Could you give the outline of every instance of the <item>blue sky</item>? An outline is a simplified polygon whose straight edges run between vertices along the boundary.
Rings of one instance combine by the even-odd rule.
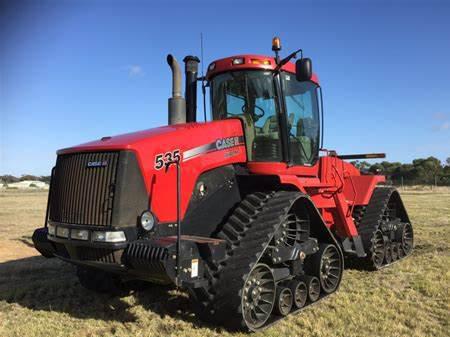
[[[187,2],[127,1],[62,1],[18,2],[12,1],[0,3],[0,173],[48,175],[56,159],[56,149],[111,135],[159,126],[167,123],[167,99],[170,94],[170,73],[165,61],[166,53],[173,53],[180,60],[187,54],[200,55],[200,31],[204,34],[205,65],[217,58],[243,53],[271,54],[271,38],[275,35],[281,36],[284,54],[300,47],[313,61],[314,70],[318,73],[324,91],[325,121],[325,146],[341,153],[386,152],[390,161],[408,162],[417,157],[435,156],[442,160],[450,156],[450,5],[448,1],[343,1],[282,1],[278,8],[275,1],[191,1]]]

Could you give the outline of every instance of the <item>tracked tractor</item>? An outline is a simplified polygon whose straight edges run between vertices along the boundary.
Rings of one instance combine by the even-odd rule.
[[[323,148],[323,117],[322,94],[317,75],[312,72],[312,62],[299,50],[282,58],[280,40],[274,37],[272,45],[275,56],[241,55],[224,58],[210,63],[205,76],[198,76],[199,59],[192,56],[185,57],[185,94],[183,98],[180,65],[172,55],[167,58],[173,77],[172,95],[168,103],[168,125],[134,133],[103,138],[77,146],[59,150],[52,174],[45,226],[34,231],[33,240],[36,248],[44,257],[55,257],[76,265],[80,283],[91,290],[107,292],[123,291],[130,282],[138,280],[156,284],[172,284],[190,293],[193,308],[202,320],[232,329],[259,330],[334,293],[340,285],[346,258],[358,259],[368,268],[377,270],[410,254],[413,247],[413,229],[399,194],[394,187],[385,185],[385,176],[363,174],[345,159],[384,157],[382,154],[344,155]],[[209,89],[210,118],[197,122],[197,88],[200,83],[204,94]]]

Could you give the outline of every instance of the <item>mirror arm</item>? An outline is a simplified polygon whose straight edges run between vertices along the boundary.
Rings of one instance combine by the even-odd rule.
[[[302,49],[298,49],[286,57],[281,60],[282,61],[277,62],[277,66],[275,69],[276,72],[278,72],[281,68],[283,66],[287,63],[293,58],[297,58],[296,57],[299,52],[301,56],[300,55],[301,60],[303,57],[303,53]]]

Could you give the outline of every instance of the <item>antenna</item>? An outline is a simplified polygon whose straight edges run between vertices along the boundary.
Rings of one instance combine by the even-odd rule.
[[[204,77],[204,73],[203,58],[204,58],[203,51],[203,33],[200,33],[200,39],[201,55],[201,73],[202,77]]]
[[[201,31],[200,35],[200,39],[201,55],[201,68],[202,86],[203,104],[204,122],[208,121],[207,120],[206,109],[206,99],[205,95],[206,93],[205,81],[204,72],[204,67],[203,42],[203,34]]]

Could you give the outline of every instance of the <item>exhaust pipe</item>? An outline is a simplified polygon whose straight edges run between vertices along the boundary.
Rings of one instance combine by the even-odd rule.
[[[171,125],[186,123],[186,102],[181,93],[181,81],[182,75],[180,67],[177,61],[170,53],[167,57],[167,61],[172,71],[172,96],[168,100],[168,124]]]
[[[186,81],[185,85],[186,109],[186,122],[196,122],[197,108],[197,84],[198,64],[200,61],[198,57],[189,55],[184,58],[183,61],[185,64],[185,77]]]

